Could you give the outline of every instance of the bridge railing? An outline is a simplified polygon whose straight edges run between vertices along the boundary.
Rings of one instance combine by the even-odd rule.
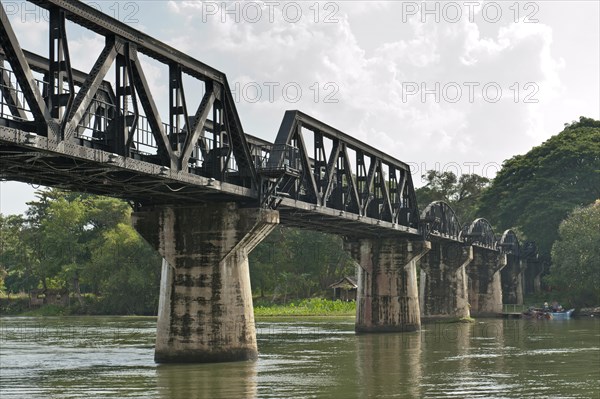
[[[17,80],[13,71],[4,67],[4,62],[0,57],[0,116],[5,119],[12,120],[18,122],[25,122],[32,119],[32,115],[25,97],[25,95],[18,84]],[[44,83],[40,80],[36,80],[36,84],[40,91],[44,90]]]
[[[286,174],[298,174],[301,168],[301,161],[299,149],[293,146],[285,144],[272,144],[274,145],[262,146],[261,149],[261,153],[260,157],[256,158],[256,165],[257,169],[262,176],[275,177],[279,177]],[[271,162],[272,157],[282,161],[279,163]]]

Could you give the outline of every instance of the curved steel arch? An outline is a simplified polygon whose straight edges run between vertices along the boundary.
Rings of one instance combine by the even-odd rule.
[[[431,234],[439,236],[453,238],[460,241],[461,225],[455,212],[450,205],[443,201],[434,201],[425,208],[421,214],[421,223],[423,235],[428,238]]]
[[[496,249],[496,238],[491,225],[485,218],[478,218],[469,225],[465,225],[462,230],[460,236],[466,242],[470,244],[474,244],[492,249]]]
[[[520,246],[518,238],[516,234],[512,229],[507,229],[503,234],[499,243],[500,250],[504,253],[509,254],[516,256],[520,256]]]

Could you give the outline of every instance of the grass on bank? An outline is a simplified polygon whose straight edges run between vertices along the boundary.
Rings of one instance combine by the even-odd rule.
[[[355,302],[336,301],[319,298],[293,300],[285,304],[276,303],[263,299],[254,299],[254,312],[256,316],[265,316],[269,317],[282,316],[355,316],[356,308]],[[70,306],[48,305],[33,308],[29,308],[29,297],[25,297],[11,296],[11,298],[0,298],[0,316],[56,316],[79,315],[123,315],[104,305],[100,298],[89,296],[84,297],[84,305],[82,306],[75,300],[71,300]]]
[[[259,317],[264,316],[353,316],[356,312],[356,307],[355,302],[334,301],[321,298],[309,298],[290,302],[284,305],[278,304],[274,304],[260,301],[256,301],[254,308],[254,314]]]

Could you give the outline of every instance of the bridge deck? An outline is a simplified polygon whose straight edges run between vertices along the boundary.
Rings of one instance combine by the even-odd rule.
[[[227,183],[190,173],[174,172],[162,166],[138,159],[118,156],[108,152],[80,145],[65,143],[53,143],[43,136],[36,136],[30,139],[36,144],[28,144],[28,132],[0,125],[0,177],[4,180],[13,180],[28,183],[116,197],[147,204],[185,204],[227,200],[238,201],[258,202],[258,196],[255,190]]]
[[[70,190],[117,197],[148,206],[164,204],[179,205],[223,201],[232,201],[244,203],[248,206],[259,206],[259,196],[256,190],[216,180],[192,173],[172,171],[156,164],[139,159],[123,157],[95,148],[88,142],[81,140],[80,145],[65,143],[53,143],[45,137],[35,135],[13,127],[0,126],[0,178],[33,184],[57,187]],[[383,221],[291,199],[285,197],[279,205],[281,223],[286,226],[296,227],[349,236],[380,237],[409,236],[419,240],[420,236],[418,229]],[[0,124],[8,124],[7,119],[0,119]]]

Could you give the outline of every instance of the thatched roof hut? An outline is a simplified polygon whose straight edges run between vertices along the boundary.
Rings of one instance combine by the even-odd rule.
[[[338,300],[351,301],[356,300],[357,291],[358,287],[357,282],[355,277],[346,276],[338,281],[333,283],[328,287],[333,289],[333,299]]]

